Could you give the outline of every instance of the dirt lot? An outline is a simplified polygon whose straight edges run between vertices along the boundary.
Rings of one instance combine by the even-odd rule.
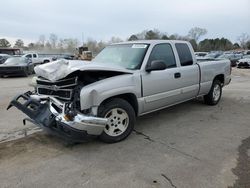
[[[25,138],[22,123],[23,115],[14,108],[9,111],[5,110],[9,100],[19,92],[25,91],[30,88],[27,86],[28,78],[10,78],[0,79],[0,112],[1,116],[0,125],[0,187],[94,187],[162,187],[169,188],[176,187],[199,188],[250,187],[250,70],[240,70],[234,69],[232,83],[223,90],[223,97],[220,103],[213,107],[204,105],[201,101],[195,100],[151,114],[138,118],[135,130],[127,140],[114,144],[104,144],[95,140],[90,142],[76,145],[71,145],[40,131],[30,123],[27,127],[28,134]]]

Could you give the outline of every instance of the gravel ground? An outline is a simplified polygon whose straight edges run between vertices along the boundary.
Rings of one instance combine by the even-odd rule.
[[[30,78],[0,78],[0,112],[1,116],[0,125],[0,187],[91,187],[95,188],[102,187],[186,187],[199,188],[250,187],[250,117],[249,113],[250,97],[250,70],[234,69],[231,84],[223,89],[223,96],[221,102],[216,106],[206,106],[198,99],[147,115],[138,119],[134,132],[125,141],[114,144],[105,144],[95,140],[85,143],[74,145],[66,143],[59,139],[40,131],[35,126],[28,124],[26,128],[22,126],[22,120],[25,116],[16,109],[5,111],[9,101],[16,94],[30,89],[27,83]],[[27,132],[28,136],[24,136]]]

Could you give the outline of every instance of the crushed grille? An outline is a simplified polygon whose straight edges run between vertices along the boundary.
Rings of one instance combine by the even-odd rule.
[[[73,95],[73,91],[75,87],[77,84],[77,77],[73,77],[75,78],[64,79],[53,82],[42,78],[38,78],[37,81],[37,93],[41,95],[46,95],[55,97],[61,99],[67,100],[71,100]]]

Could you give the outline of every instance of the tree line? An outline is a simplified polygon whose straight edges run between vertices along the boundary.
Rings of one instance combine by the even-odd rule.
[[[146,40],[160,39],[163,40],[182,40],[189,41],[192,45],[195,51],[207,51],[220,50],[224,51],[238,49],[250,49],[250,37],[247,33],[242,33],[238,38],[236,43],[232,43],[229,39],[223,38],[207,39],[199,40],[207,34],[207,30],[203,28],[195,27],[190,29],[187,35],[183,36],[178,34],[173,34],[169,35],[165,32],[162,32],[156,29],[150,30],[145,30],[139,33],[133,34],[125,40],[127,41]],[[20,48],[24,50],[30,50],[42,52],[47,53],[74,53],[77,47],[82,46],[87,46],[94,54],[100,52],[107,44],[120,42],[124,41],[118,37],[113,37],[108,41],[99,41],[89,38],[84,43],[80,43],[78,39],[74,38],[60,38],[55,34],[51,33],[47,38],[45,35],[40,35],[37,41],[30,43],[25,47],[24,43],[22,39],[17,39],[12,47]],[[4,39],[0,39],[0,47],[11,47],[11,45],[9,41],[3,38]]]
[[[206,52],[217,50],[228,51],[226,50],[245,49],[250,49],[250,37],[247,33],[242,33],[237,39],[239,43],[233,43],[228,39],[221,37],[223,38],[208,39],[204,39],[200,41],[200,38],[206,35],[207,34],[207,30],[203,28],[195,27],[191,29],[190,30],[187,35],[183,36],[176,34],[167,35],[166,33],[160,32],[160,31],[156,29],[152,30],[146,30],[140,33],[131,35],[128,39],[129,41],[140,40],[150,40],[154,39],[173,40],[182,40],[189,41],[192,45],[195,51],[208,51]]]

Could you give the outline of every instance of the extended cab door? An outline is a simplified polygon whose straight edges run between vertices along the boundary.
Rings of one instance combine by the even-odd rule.
[[[199,86],[200,80],[200,71],[199,67],[195,61],[194,58],[194,52],[190,49],[193,49],[191,45],[187,43],[180,43],[176,42],[175,45],[179,60],[180,64],[179,70],[180,76],[179,82],[180,80],[179,86],[181,89],[181,93],[179,97],[180,102],[194,98],[198,95],[200,84]]]
[[[32,60],[32,61],[34,65],[38,65],[41,64],[39,57],[38,59],[38,54],[36,54],[34,53],[32,57],[33,57]]]
[[[180,97],[181,91],[182,82],[180,78],[180,67],[177,66],[176,59],[172,46],[168,43],[162,43],[154,46],[149,57],[148,62],[149,63],[155,60],[159,60],[164,61],[167,67],[165,70],[161,70],[148,72],[142,72],[142,92],[144,100],[144,113],[158,109],[178,102]]]

